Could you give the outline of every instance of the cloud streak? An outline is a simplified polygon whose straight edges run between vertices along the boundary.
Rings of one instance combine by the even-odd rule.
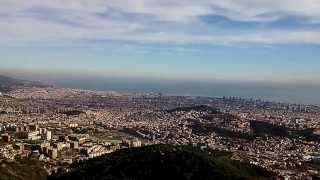
[[[34,44],[45,45],[64,42],[76,42],[90,40],[107,40],[131,42],[135,43],[160,44],[246,44],[254,43],[263,44],[320,44],[320,9],[320,0],[280,0],[276,1],[264,0],[241,0],[237,1],[231,0],[218,1],[214,0],[138,0],[133,1],[123,0],[32,0],[25,1],[17,0],[1,0],[0,5],[0,46],[9,46]],[[288,17],[295,17],[298,22],[297,28],[270,26],[267,25]],[[256,28],[239,28],[239,24],[249,22],[259,23]],[[216,21],[204,22],[202,17],[211,17],[223,17],[223,21]],[[223,26],[229,19],[232,25]]]

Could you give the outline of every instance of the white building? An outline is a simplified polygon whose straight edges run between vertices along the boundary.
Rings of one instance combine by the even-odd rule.
[[[142,144],[140,140],[136,139],[131,142],[131,147],[141,147],[141,143]]]
[[[75,128],[78,127],[78,124],[76,123],[73,123],[69,124],[70,129],[71,128]]]
[[[51,131],[47,131],[46,134],[46,140],[51,140],[52,139],[52,135]]]
[[[37,140],[42,139],[40,138],[42,137],[38,136],[38,132],[36,131],[32,131],[34,132],[29,132],[28,135],[28,139],[31,140]]]

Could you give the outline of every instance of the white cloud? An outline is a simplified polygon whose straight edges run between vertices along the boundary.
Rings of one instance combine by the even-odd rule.
[[[271,44],[298,43],[307,43],[320,44],[320,29],[307,29],[302,26],[298,29],[268,29],[249,29],[241,31],[217,27],[215,32],[210,29],[214,25],[205,25],[199,20],[199,16],[214,15],[220,15],[234,20],[247,22],[251,21],[262,22],[275,20],[289,15],[303,17],[314,23],[320,22],[320,0],[280,0],[276,1],[270,0],[196,0],[92,0],[0,0],[0,46],[34,43],[46,44],[56,42],[62,42],[88,39],[107,40],[118,40],[145,43],[156,43],[189,44],[195,43],[206,44],[258,43]],[[137,17],[131,20],[136,15]]]
[[[196,0],[137,0],[133,1],[115,0],[109,0],[110,4],[109,5],[126,11],[149,14],[165,20],[186,20],[186,19],[202,15],[213,14],[221,15],[235,20],[252,21],[272,20],[283,15],[292,15],[305,16],[314,19],[320,19],[320,1],[318,0],[266,0]]]

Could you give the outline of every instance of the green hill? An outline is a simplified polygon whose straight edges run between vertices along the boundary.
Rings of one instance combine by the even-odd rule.
[[[192,147],[188,146],[154,145],[140,148],[128,149],[121,150],[106,156],[101,157],[73,165],[77,169],[70,173],[55,176],[48,178],[54,180],[74,179],[85,180],[112,180],[117,179],[126,180],[142,180],[147,179],[160,180],[172,179],[187,180],[195,180],[230,179],[272,179],[274,175],[258,167],[236,161],[230,160],[230,153],[216,152],[210,155],[208,153]]]
[[[47,173],[43,168],[39,161],[33,160],[19,160],[12,162],[2,161],[0,164],[0,180],[46,180],[47,178]]]
[[[253,134],[256,136],[266,136],[264,135],[273,136],[283,137],[292,138],[301,138],[308,141],[318,141],[320,140],[320,136],[313,133],[313,129],[296,130],[288,128],[284,126],[272,124],[268,122],[256,121],[251,121],[250,124],[252,131],[253,129]]]

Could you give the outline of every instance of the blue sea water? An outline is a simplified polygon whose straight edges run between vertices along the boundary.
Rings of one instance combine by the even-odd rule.
[[[95,90],[111,90],[123,92],[160,92],[165,95],[192,96],[223,97],[221,96],[234,96],[246,98],[262,99],[271,101],[295,103],[308,104],[320,104],[320,86],[312,85],[265,84],[259,83],[238,82],[208,81],[181,81],[149,80],[117,78],[62,78],[53,80],[55,84],[61,87],[75,88]]]

